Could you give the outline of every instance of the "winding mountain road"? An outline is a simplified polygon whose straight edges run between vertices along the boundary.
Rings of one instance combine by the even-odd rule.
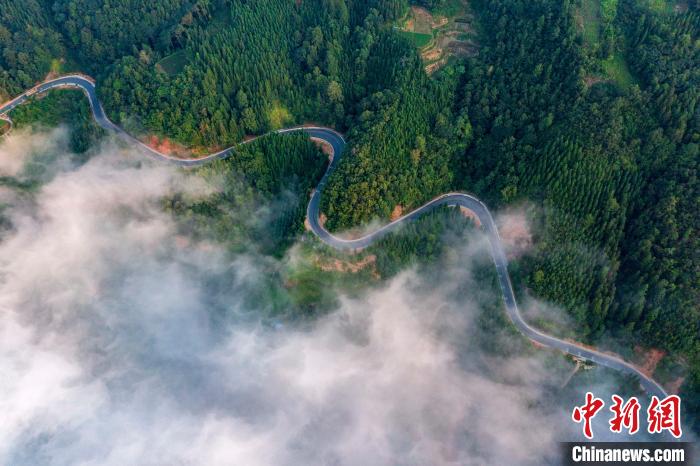
[[[365,248],[402,225],[440,206],[462,206],[474,212],[478,217],[490,243],[491,253],[496,269],[507,314],[518,330],[533,342],[618,371],[638,377],[641,385],[648,394],[663,398],[667,396],[666,391],[656,382],[637,368],[616,355],[597,351],[586,346],[547,335],[529,326],[519,311],[508,270],[508,263],[494,219],[485,204],[473,196],[463,193],[449,193],[441,195],[413,211],[365,236],[355,239],[342,239],[328,232],[319,221],[320,198],[329,176],[338,165],[344,153],[345,141],[341,134],[329,128],[317,127],[298,127],[275,131],[280,134],[303,131],[310,137],[325,141],[332,146],[334,156],[318,186],[313,191],[307,210],[308,221],[312,231],[322,241],[335,249],[352,250]],[[37,94],[56,88],[79,88],[86,94],[96,123],[104,129],[112,131],[143,149],[146,155],[155,159],[186,167],[203,165],[214,160],[226,158],[234,152],[236,145],[207,156],[195,159],[178,159],[158,152],[130,135],[109,120],[97,96],[95,83],[91,78],[80,75],[69,75],[41,83],[18,97],[0,106],[0,117],[7,119],[8,112]]]

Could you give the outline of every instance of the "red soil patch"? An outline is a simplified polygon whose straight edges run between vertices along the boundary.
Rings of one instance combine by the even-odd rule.
[[[650,377],[655,371],[660,361],[665,357],[666,353],[661,350],[652,348],[645,353],[643,349],[639,346],[636,346],[634,349],[637,354],[640,355],[643,362],[640,365],[639,369],[645,374]]]
[[[323,153],[328,156],[329,160],[329,162],[332,162],[334,155],[334,151],[332,145],[325,141],[321,139],[312,137],[311,140],[312,141],[318,146],[319,146]]]
[[[585,76],[584,78],[584,82],[586,86],[586,87],[590,87],[595,84],[598,83],[605,81],[605,79],[601,77],[595,76]]]
[[[425,9],[421,7],[413,6],[411,8],[413,16],[407,25],[406,29],[412,32],[423,33],[430,33],[432,28],[433,22],[433,18],[431,14]]]
[[[481,228],[481,222],[479,218],[472,210],[467,208],[463,206],[460,206],[460,212],[466,217],[472,220],[477,227]]]
[[[533,340],[529,340],[532,345],[538,348],[547,349],[549,348],[540,343]]]
[[[378,277],[375,267],[376,261],[376,255],[369,255],[364,258],[356,262],[345,261],[338,259],[322,260],[319,258],[316,259],[316,264],[322,271],[334,271],[346,273],[346,272],[353,273],[357,273],[368,267],[372,267],[374,275]]]
[[[448,61],[444,58],[434,63],[430,64],[426,66],[425,67],[426,74],[430,75],[436,71]]]
[[[431,61],[439,59],[442,55],[442,50],[438,48],[434,48],[422,54],[422,58],[427,61]]]
[[[392,221],[394,221],[400,218],[403,214],[403,206],[399,204],[397,205],[396,205],[391,214],[390,219]]]
[[[164,137],[162,139],[155,135],[150,135],[146,141],[144,141],[146,145],[159,152],[167,155],[181,157],[190,157],[193,155],[191,150]]]
[[[407,24],[406,30],[412,30],[413,32],[426,33],[431,33],[431,30],[447,24],[448,19],[444,17],[441,17],[436,21],[434,16],[425,8],[416,6],[412,6],[411,8],[414,19],[415,17],[415,22],[411,21],[412,24]],[[412,26],[412,29],[408,29],[408,26]]]
[[[406,22],[404,28],[404,30],[412,32],[415,30],[415,23],[413,19],[411,18],[409,18]]]

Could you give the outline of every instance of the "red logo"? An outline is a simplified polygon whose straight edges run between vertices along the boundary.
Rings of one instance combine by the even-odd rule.
[[[681,399],[676,395],[671,395],[661,400],[655,396],[651,396],[651,401],[647,410],[647,430],[651,435],[668,431],[676,438],[680,438],[682,434],[680,419],[680,411]],[[640,428],[639,414],[641,409],[640,403],[636,397],[632,397],[626,402],[619,395],[612,395],[613,404],[609,407],[614,416],[609,421],[610,432],[621,433],[625,428],[630,435],[638,432]],[[577,423],[583,423],[583,434],[589,439],[593,438],[591,421],[605,405],[603,400],[594,396],[591,392],[587,392],[584,404],[573,409],[572,420]]]
[[[572,413],[572,420],[577,423],[584,422],[583,432],[588,439],[592,439],[593,435],[591,425],[591,419],[603,408],[604,404],[603,400],[595,397],[591,392],[586,392],[586,403],[582,406],[576,406]]]
[[[611,432],[620,433],[623,427],[627,429],[629,434],[635,434],[639,429],[639,417],[640,405],[638,399],[635,397],[630,398],[623,406],[623,399],[617,395],[613,395],[612,399],[614,403],[609,409],[614,413],[614,417],[609,422]]]
[[[682,434],[682,430],[680,424],[680,409],[681,399],[676,395],[671,395],[660,401],[656,396],[652,396],[651,402],[647,411],[648,423],[648,433],[660,433],[667,429],[675,438],[679,438]]]

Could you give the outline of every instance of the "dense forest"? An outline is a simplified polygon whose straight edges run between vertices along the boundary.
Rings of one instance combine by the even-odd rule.
[[[94,123],[88,103],[77,90],[58,90],[31,104],[33,105],[20,106],[12,112],[12,123],[18,128],[30,127],[37,128],[48,128],[61,124],[65,124],[70,128],[69,137],[70,148],[75,154],[84,155],[104,135],[105,131]]]
[[[70,68],[89,72],[98,79],[98,91],[110,117],[136,134],[155,134],[201,151],[231,145],[247,136],[290,125],[317,121],[346,133],[349,152],[327,185],[321,204],[330,230],[341,230],[410,210],[448,189],[474,192],[495,208],[532,204],[535,248],[512,265],[519,290],[562,307],[574,318],[580,338],[594,344],[610,336],[628,349],[638,342],[663,350],[686,370],[681,395],[700,428],[700,259],[698,162],[700,158],[700,3],[696,0],[685,2],[634,0],[474,0],[469,4],[479,30],[479,55],[453,60],[429,77],[415,46],[392,28],[409,8],[406,0],[155,0],[115,0],[108,2],[80,0],[0,0],[0,100],[15,94],[52,72]],[[242,182],[269,201],[283,195],[284,205],[256,235],[268,238],[264,250],[279,255],[302,230],[305,197],[323,170],[323,159],[316,147],[296,137],[267,139],[201,171],[203,177],[221,176],[232,189],[199,204],[172,198],[167,206],[185,220],[182,227],[226,241],[236,230],[235,221],[222,215],[222,205],[251,202],[252,197],[240,196]],[[411,260],[438,255],[437,233],[446,223],[437,217],[422,224],[431,234],[421,242],[415,234],[386,239],[377,260],[381,275],[389,276]],[[422,0],[414,3],[435,11],[450,12],[460,3],[449,0]],[[83,151],[97,136],[90,127],[83,125],[74,142]],[[69,106],[61,96],[42,101],[44,108]],[[16,117],[31,119],[31,112],[21,108]],[[596,24],[584,12],[593,9]]]
[[[271,135],[239,148],[234,156],[226,160],[220,160],[197,169],[194,174],[202,177],[220,189],[206,198],[186,199],[177,196],[166,201],[167,208],[176,214],[184,234],[212,238],[224,244],[232,251],[243,251],[252,243],[264,254],[281,256],[302,228],[305,215],[307,194],[319,181],[325,168],[325,156],[319,148],[301,133],[283,136]],[[242,223],[241,218],[250,219]]]
[[[29,0],[21,2],[10,0],[1,0],[0,8],[0,101],[13,96],[32,86],[50,70],[53,60],[64,55],[66,51],[62,43],[62,35],[54,28],[50,12],[40,0]]]

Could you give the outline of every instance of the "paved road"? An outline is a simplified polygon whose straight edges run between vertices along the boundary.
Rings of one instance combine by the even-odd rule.
[[[350,240],[337,237],[326,230],[319,221],[320,198],[329,176],[338,165],[344,153],[345,143],[342,135],[331,129],[319,127],[299,127],[275,131],[280,134],[303,131],[311,137],[320,139],[332,145],[334,156],[321,181],[312,194],[306,211],[311,229],[323,242],[336,249],[353,250],[365,248],[403,224],[415,219],[439,206],[463,206],[473,211],[478,217],[490,243],[491,253],[496,269],[507,314],[518,330],[531,340],[537,343],[624,373],[637,376],[647,393],[663,398],[667,395],[664,389],[651,378],[617,356],[593,350],[579,344],[549,336],[529,326],[520,314],[508,270],[508,263],[496,225],[488,208],[476,197],[463,193],[450,193],[439,196],[419,208],[365,236]],[[36,93],[42,93],[54,88],[81,88],[87,96],[95,119],[98,125],[137,145],[149,157],[182,166],[194,166],[203,165],[213,160],[225,158],[233,153],[235,146],[201,158],[185,160],[171,157],[156,151],[129,135],[108,119],[97,97],[94,81],[87,77],[78,75],[71,75],[44,82],[0,107],[0,116],[4,115]]]

